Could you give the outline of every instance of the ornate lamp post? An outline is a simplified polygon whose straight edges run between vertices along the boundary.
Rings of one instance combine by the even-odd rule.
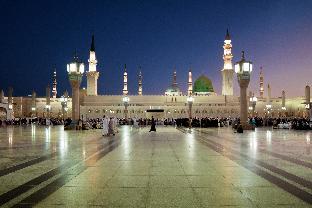
[[[247,105],[247,88],[249,84],[250,80],[250,76],[252,71],[252,63],[251,61],[247,61],[245,60],[244,51],[242,51],[242,57],[240,61],[235,63],[235,72],[237,73],[238,81],[240,88],[240,121],[244,129],[250,129],[250,128],[247,122],[247,112],[248,114]]]
[[[127,122],[128,116],[128,108],[129,102],[130,100],[128,96],[124,96],[122,99],[122,101],[125,107],[124,113],[125,115],[125,119]]]
[[[254,96],[254,93],[252,97],[250,97],[250,101],[251,107],[250,105],[252,113],[252,117],[256,116],[255,115],[255,110],[257,99],[258,98]]]
[[[77,55],[75,55],[73,60],[71,63],[67,64],[67,70],[69,79],[72,89],[72,118],[71,129],[75,129],[77,123],[80,117],[80,102],[79,100],[80,86],[82,79],[82,78],[84,71],[84,64],[78,59]]]

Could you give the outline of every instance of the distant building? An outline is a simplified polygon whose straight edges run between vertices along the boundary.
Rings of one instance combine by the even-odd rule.
[[[128,117],[147,118],[153,116],[157,118],[171,118],[188,117],[188,111],[187,98],[192,95],[194,99],[192,110],[193,117],[239,117],[239,97],[233,95],[233,79],[234,73],[232,63],[232,46],[229,32],[227,31],[223,47],[224,51],[223,59],[224,65],[221,71],[222,79],[222,91],[219,96],[214,88],[213,83],[206,75],[202,75],[197,78],[194,83],[191,69],[186,76],[185,85],[187,85],[187,92],[183,93],[180,88],[177,82],[177,73],[176,69],[174,70],[171,85],[160,95],[146,95],[143,91],[142,72],[140,67],[138,75],[138,89],[136,93],[132,95],[128,90],[128,73],[126,65],[123,70],[123,82],[119,84],[123,92],[118,95],[98,95],[98,81],[99,73],[97,70],[97,60],[95,54],[95,47],[94,36],[92,36],[89,61],[89,68],[86,73],[87,77],[87,89],[80,89],[80,115],[82,119],[93,118],[99,118],[105,116],[123,118],[125,115],[125,107],[124,98],[128,97],[127,109]],[[37,97],[34,91],[31,96],[19,97],[12,97],[12,89],[6,93],[0,90],[0,119],[11,119],[15,117],[34,117],[32,116],[44,117],[48,116],[55,117],[71,117],[71,98],[63,95],[57,97],[56,83],[56,71],[53,77],[52,98],[48,99],[45,97]],[[306,112],[304,105],[305,97],[285,98],[285,92],[278,98],[270,97],[270,111],[266,110],[267,100],[263,95],[264,90],[263,75],[261,71],[260,76],[260,95],[256,104],[256,115],[263,116],[304,116]]]

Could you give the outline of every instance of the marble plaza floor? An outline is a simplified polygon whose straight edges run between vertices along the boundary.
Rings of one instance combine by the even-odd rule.
[[[7,207],[131,207],[139,208],[144,207],[303,207],[312,207],[312,176],[311,131],[303,131],[260,129],[253,131],[247,131],[242,134],[235,134],[230,128],[192,129],[176,129],[172,127],[158,127],[157,132],[148,133],[149,128],[137,129],[126,126],[120,128],[118,134],[114,137],[101,137],[101,130],[77,131],[64,131],[61,126],[49,127],[28,126],[0,128],[0,206]]]

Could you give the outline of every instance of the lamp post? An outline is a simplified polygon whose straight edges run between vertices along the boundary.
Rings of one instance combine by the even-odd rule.
[[[238,81],[240,88],[240,121],[242,125],[243,129],[250,129],[247,122],[247,112],[248,114],[247,105],[247,88],[249,84],[250,80],[250,76],[252,71],[252,63],[251,61],[247,61],[245,60],[244,51],[242,51],[242,57],[240,61],[235,63],[235,72],[237,73]]]
[[[72,122],[70,126],[70,129],[76,129],[76,125],[80,117],[80,103],[79,99],[80,87],[81,82],[84,71],[84,64],[79,60],[77,55],[75,54],[73,61],[71,63],[67,64],[67,69],[68,75],[72,90]]]
[[[128,96],[124,96],[122,99],[122,101],[125,107],[124,113],[125,115],[125,119],[127,123],[128,121],[128,108],[129,102],[130,100]]]
[[[251,114],[253,118],[255,115],[255,110],[257,99],[258,98],[254,96],[254,93],[251,98],[250,96],[250,101],[252,114]]]

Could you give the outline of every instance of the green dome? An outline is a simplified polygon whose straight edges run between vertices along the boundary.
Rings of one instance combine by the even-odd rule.
[[[213,86],[211,81],[210,79],[203,75],[202,75],[195,81],[194,85],[193,90],[194,93],[211,92],[214,92]]]

